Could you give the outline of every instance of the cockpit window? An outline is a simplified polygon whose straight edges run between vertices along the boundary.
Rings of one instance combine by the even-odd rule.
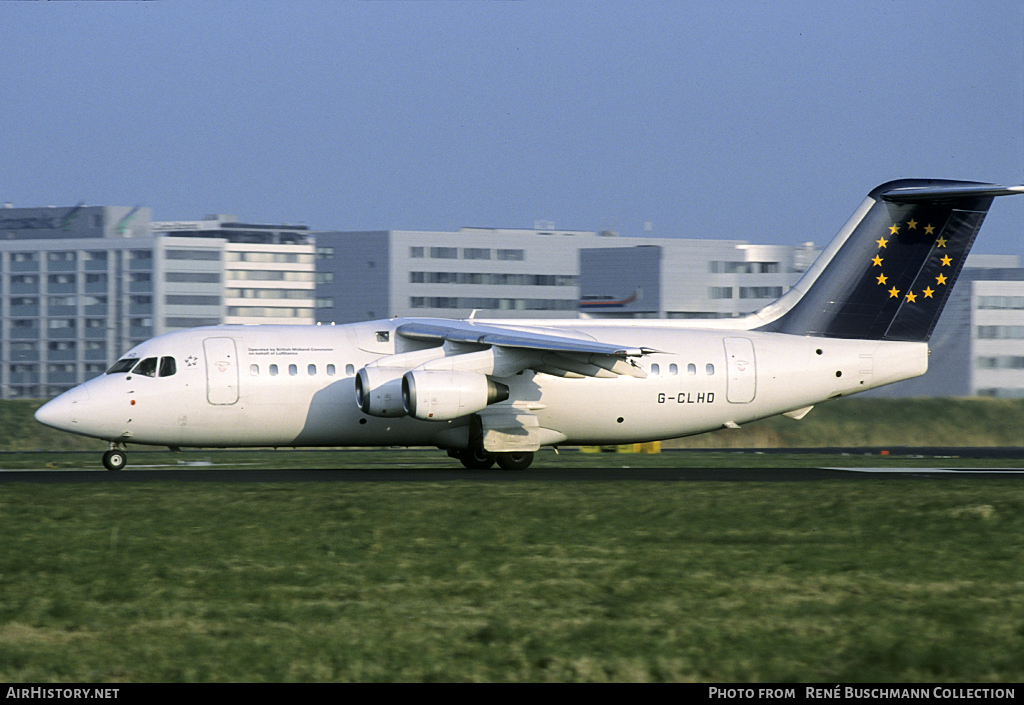
[[[155,378],[157,370],[157,358],[155,357],[143,359],[132,371],[133,374],[142,375]]]
[[[146,358],[141,361],[137,358],[127,358],[117,361],[105,374],[131,373],[151,377],[167,377],[175,375],[177,371],[176,358],[168,356],[159,358],[155,357]]]
[[[126,373],[131,370],[134,365],[138,362],[138,358],[127,358],[118,361],[108,370],[106,374]]]
[[[160,360],[159,377],[166,377],[176,374],[176,361],[174,357],[162,357]]]

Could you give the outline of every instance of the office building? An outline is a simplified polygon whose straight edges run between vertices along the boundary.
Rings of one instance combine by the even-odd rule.
[[[266,321],[312,324],[315,283],[314,240],[305,226],[274,226],[243,224],[223,215],[193,222],[153,223],[150,208],[81,205],[69,208],[0,208],[0,398],[51,397],[104,372],[121,354],[143,340],[172,330],[210,324]]]

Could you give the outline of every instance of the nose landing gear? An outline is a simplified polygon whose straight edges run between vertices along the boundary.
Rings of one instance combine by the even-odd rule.
[[[112,471],[119,471],[124,468],[127,463],[127,458],[123,443],[119,444],[111,443],[111,448],[102,456],[102,461],[107,470]]]

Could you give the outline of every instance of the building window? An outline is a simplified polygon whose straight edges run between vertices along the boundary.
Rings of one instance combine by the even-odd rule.
[[[709,273],[742,274],[754,274],[779,273],[780,269],[780,263],[776,262],[745,262],[723,261],[709,261]]]
[[[524,249],[497,249],[497,259],[501,261],[523,261],[525,257]]]
[[[165,281],[169,283],[221,283],[221,274],[217,272],[167,272],[165,275]]]
[[[977,308],[981,310],[1020,310],[1024,309],[1024,296],[979,296],[977,300]]]
[[[463,258],[469,260],[491,260],[491,250],[488,248],[463,248]]]
[[[782,296],[782,287],[740,287],[740,294],[739,298],[744,299],[775,299]]]
[[[202,249],[190,250],[184,250],[168,249],[164,255],[167,260],[213,261],[221,261],[221,255],[219,250]],[[151,259],[152,255],[151,251],[131,251],[134,253],[147,253]]]
[[[709,297],[712,299],[733,299],[733,287],[709,287]]]
[[[410,252],[409,257],[415,259],[424,258],[425,254],[425,247],[415,246],[410,248]]]
[[[992,326],[978,326],[977,331],[977,337],[980,339],[1020,339],[1024,338],[1024,326],[1014,326],[994,325]]]
[[[219,295],[181,295],[169,294],[165,296],[165,303],[171,305],[183,305],[192,306],[209,305],[218,306],[222,303]],[[145,296],[132,297],[132,303],[151,303],[151,297]]]
[[[433,259],[458,259],[458,248],[454,247],[430,247],[430,257]]]

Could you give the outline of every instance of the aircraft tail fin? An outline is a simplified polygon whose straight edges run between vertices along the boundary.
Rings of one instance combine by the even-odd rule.
[[[754,315],[765,321],[758,329],[813,336],[902,341],[928,341],[990,206],[995,196],[1024,193],[1024,186],[1006,187],[970,182],[935,180],[898,180],[875,188],[836,238],[826,248],[791,291]]]

